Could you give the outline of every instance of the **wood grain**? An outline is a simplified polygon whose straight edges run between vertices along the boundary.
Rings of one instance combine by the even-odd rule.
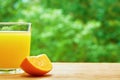
[[[37,77],[31,76],[25,73],[19,74],[0,74],[0,80],[17,80],[15,79],[20,80],[120,80],[120,63],[53,63],[53,70],[47,74],[43,76],[35,76]]]

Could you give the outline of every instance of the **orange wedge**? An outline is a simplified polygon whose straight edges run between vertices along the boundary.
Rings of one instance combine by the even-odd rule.
[[[35,56],[30,56],[25,58],[20,66],[25,72],[31,75],[40,76],[38,75],[43,75],[47,73],[52,70],[52,64],[48,57],[46,56],[48,55],[42,54],[41,55]]]

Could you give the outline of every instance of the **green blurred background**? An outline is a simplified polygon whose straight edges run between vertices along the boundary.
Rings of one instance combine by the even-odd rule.
[[[40,54],[45,53],[49,56],[52,61],[66,62],[120,62],[120,0],[0,0],[0,22],[16,22],[20,21],[25,22],[31,22],[32,24],[32,30],[31,51],[31,55],[36,55]]]

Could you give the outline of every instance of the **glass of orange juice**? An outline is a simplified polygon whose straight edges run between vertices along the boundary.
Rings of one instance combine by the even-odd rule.
[[[8,73],[13,74],[20,73],[23,71],[21,70],[20,69],[20,65],[24,58],[30,55],[30,49],[31,33],[31,23],[19,22],[0,22],[0,74]]]

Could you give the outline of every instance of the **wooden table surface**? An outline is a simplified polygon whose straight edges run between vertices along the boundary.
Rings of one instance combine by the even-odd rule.
[[[53,63],[53,70],[47,74],[43,76],[35,77],[29,75],[25,73],[19,74],[0,74],[0,80],[120,80],[120,63]]]

